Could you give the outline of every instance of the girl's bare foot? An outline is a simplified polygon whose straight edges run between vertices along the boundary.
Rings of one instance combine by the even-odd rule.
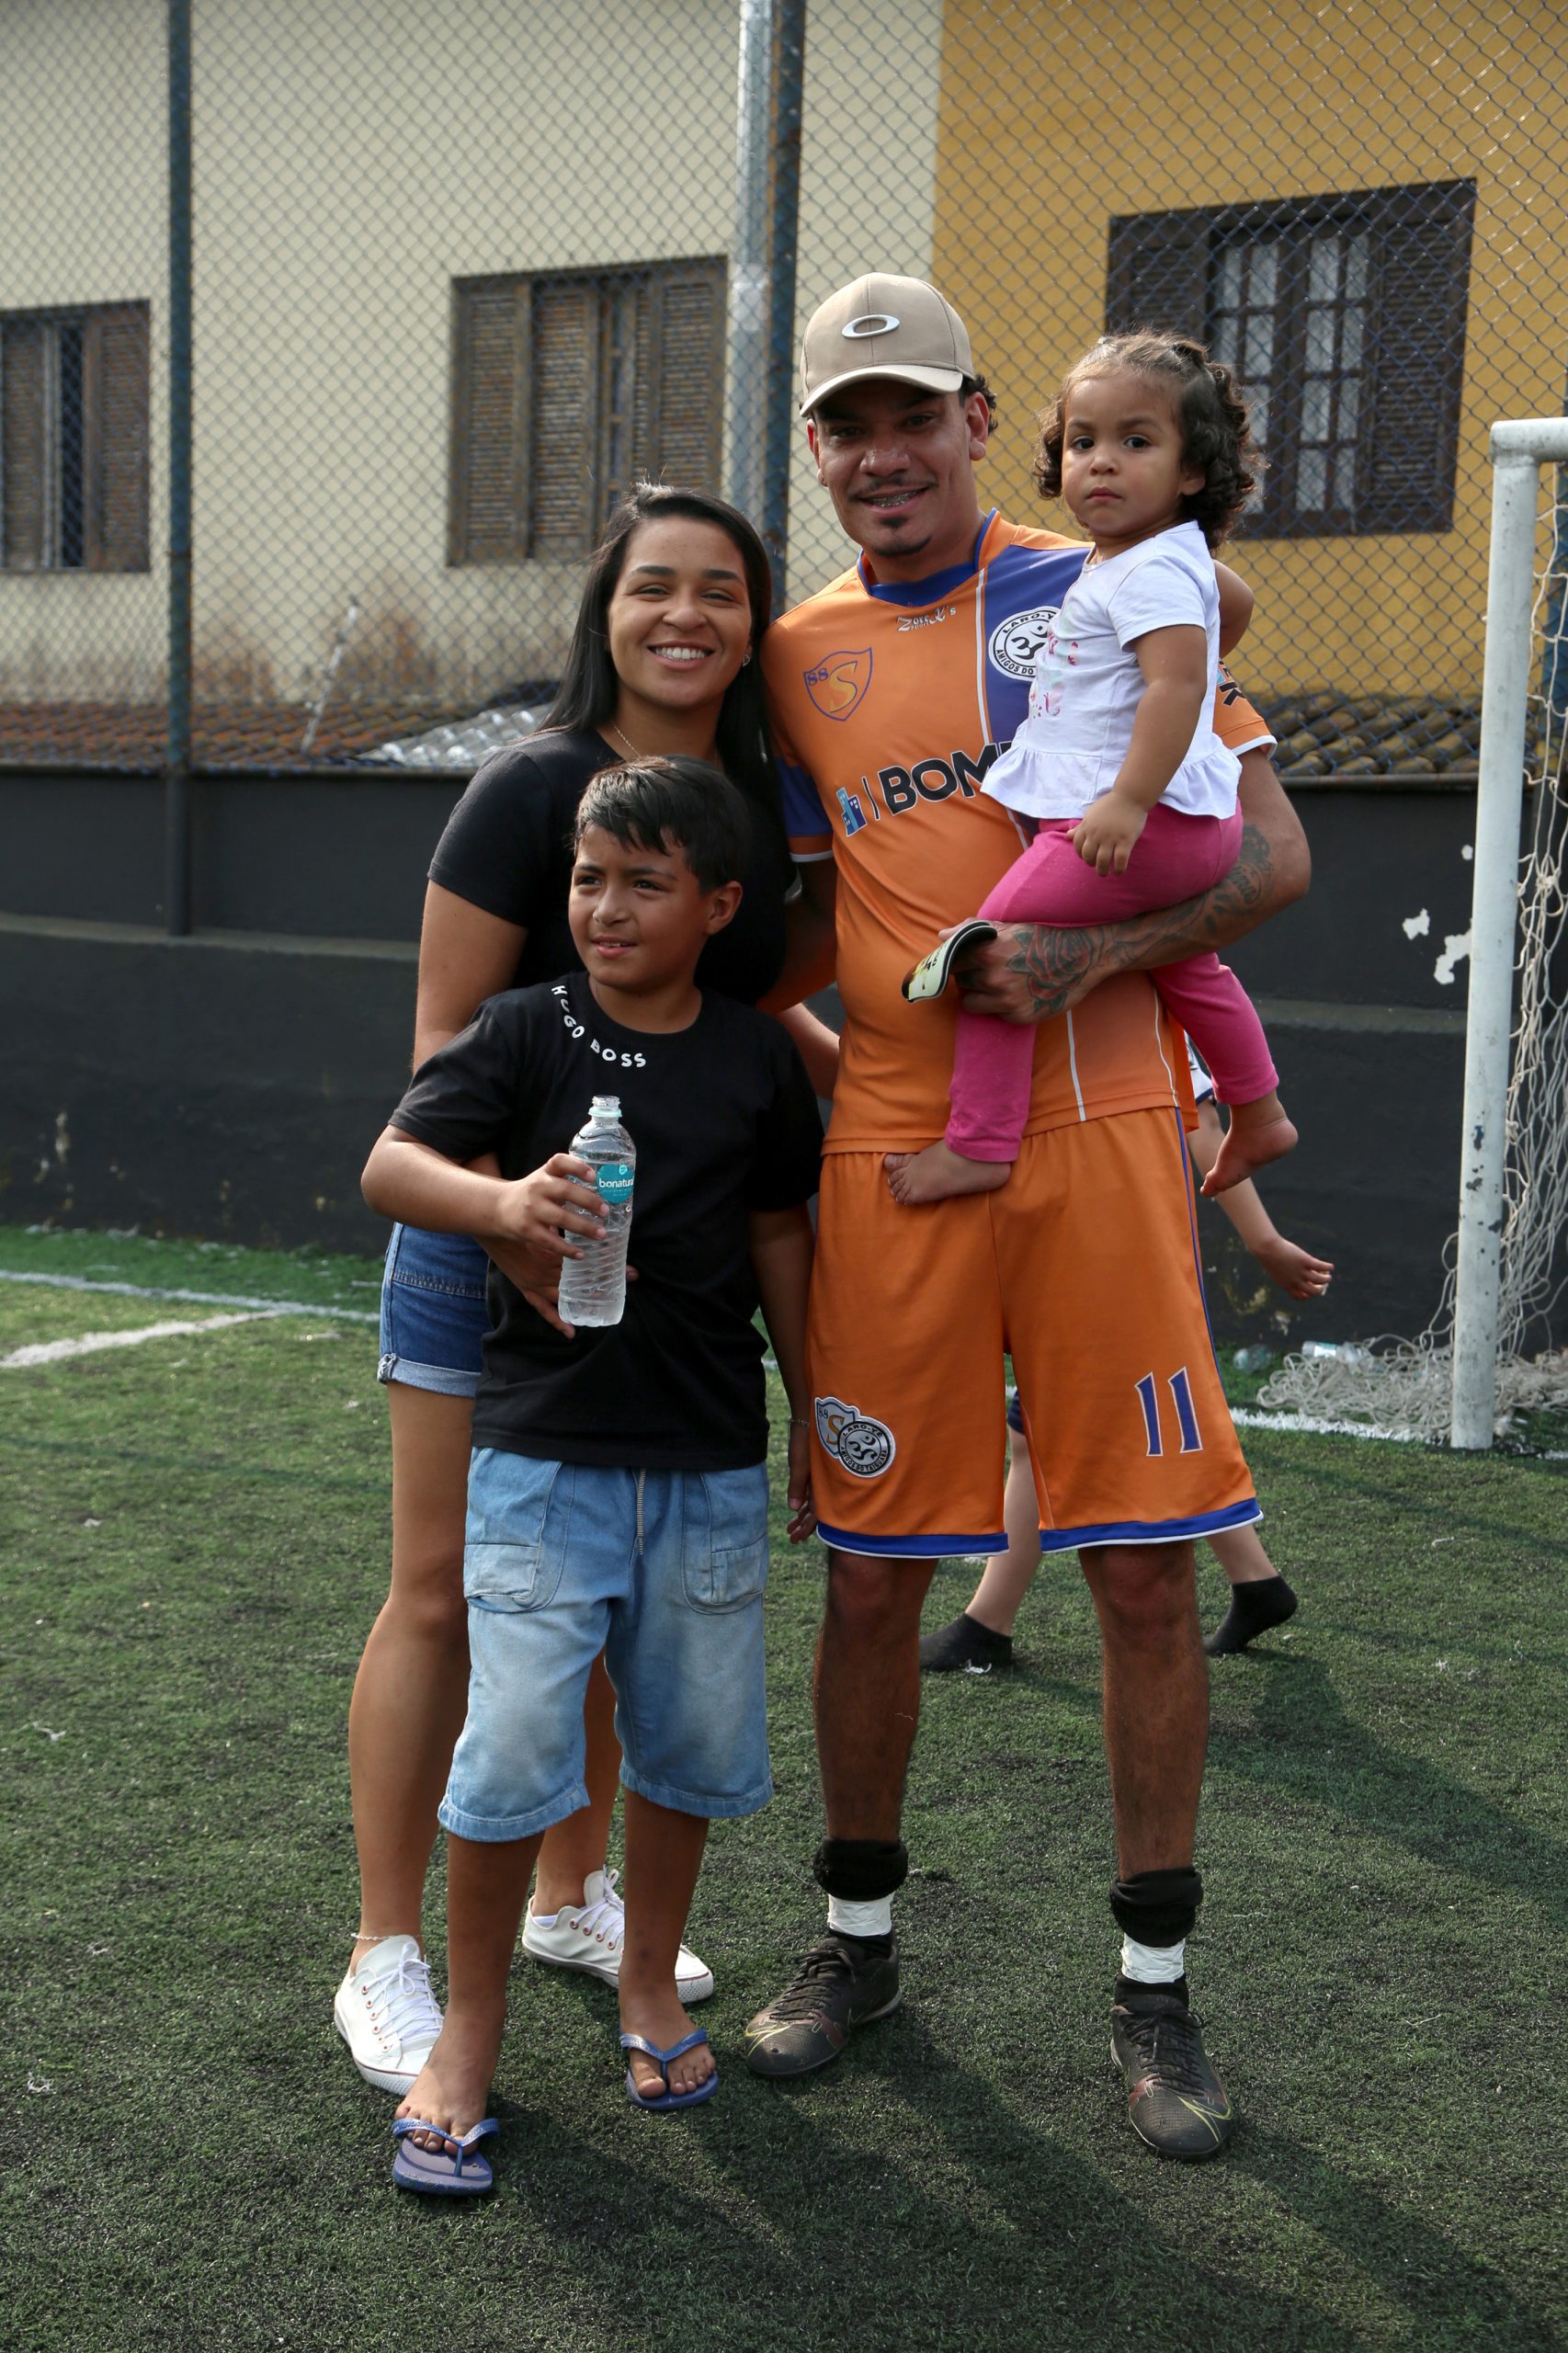
[[[1258,1169],[1289,1154],[1298,1142],[1298,1131],[1281,1109],[1261,1120],[1244,1116],[1254,1107],[1241,1106],[1233,1110],[1232,1120],[1214,1164],[1200,1188],[1204,1196],[1210,1198],[1246,1179]]]
[[[664,1988],[645,1991],[626,1983],[623,1964],[619,1998],[621,2030],[640,2035],[660,2049],[669,2049],[693,2030],[693,2023],[676,1997],[673,1977]],[[701,2043],[669,2063],[667,2089],[676,2095],[693,2092],[717,2071],[710,2047]],[[665,2073],[648,2054],[632,2050],[625,2054],[638,2093],[644,2098],[660,2097],[666,2088]]]
[[[416,2119],[436,2129],[409,2136],[415,2144],[429,2150],[455,2153],[458,2138],[485,2116],[489,2089],[499,2052],[500,2034],[467,2028],[449,2012],[444,2027],[415,2082],[396,2110],[397,2119]]]
[[[1292,1297],[1302,1301],[1323,1296],[1328,1289],[1334,1270],[1332,1262],[1321,1261],[1297,1245],[1277,1234],[1252,1246],[1252,1254],[1278,1286]]]
[[[940,1141],[916,1154],[890,1154],[883,1156],[887,1180],[895,1199],[906,1205],[922,1205],[959,1195],[988,1192],[1004,1187],[1011,1174],[1012,1163],[967,1159]]]

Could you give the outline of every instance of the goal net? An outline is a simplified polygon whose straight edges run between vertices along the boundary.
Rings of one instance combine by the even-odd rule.
[[[1261,1391],[1262,1404],[1392,1435],[1482,1448],[1510,1432],[1522,1414],[1568,1406],[1568,1349],[1551,1347],[1551,1313],[1568,1286],[1568,418],[1504,424],[1494,428],[1494,506],[1488,601],[1458,1230],[1444,1252],[1442,1290],[1429,1325],[1415,1339],[1385,1336],[1353,1348],[1290,1357]]]

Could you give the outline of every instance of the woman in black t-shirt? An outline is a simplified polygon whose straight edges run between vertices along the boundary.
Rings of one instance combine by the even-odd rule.
[[[459,1032],[488,995],[571,971],[578,962],[565,920],[574,817],[586,782],[602,768],[645,755],[685,753],[717,763],[744,794],[753,824],[742,907],[699,963],[700,984],[747,1002],[798,997],[819,981],[832,941],[793,883],[756,655],[772,604],[768,558],[755,530],[735,509],[704,494],[641,485],[617,513],[591,563],[561,687],[541,733],[483,764],[449,822],[430,869],[421,939],[415,1064]],[[350,1765],[362,1889],[360,1929],[334,2013],[361,2074],[382,2089],[408,2090],[441,2024],[422,1959],[422,1890],[453,1745],[465,1711],[468,1659],[462,1551],[472,1401],[487,1324],[485,1253],[472,1240],[395,1229],[383,1283],[380,1375],[388,1385],[394,1463],[392,1587],[362,1656],[350,1710]],[[603,1866],[619,1770],[611,1691],[600,1660],[590,1688],[585,1724],[586,1806],[546,1834],[523,1942],[535,1957],[616,1980],[620,1950],[621,1905]],[[785,1017],[820,1093],[830,1093],[837,1040],[799,1006]],[[517,1255],[506,1270],[548,1310],[555,1273]],[[676,1983],[686,2003],[712,1993],[712,1975],[683,1948]]]

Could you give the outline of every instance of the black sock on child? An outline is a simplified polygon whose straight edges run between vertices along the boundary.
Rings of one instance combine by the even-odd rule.
[[[1203,1648],[1209,1656],[1233,1654],[1244,1649],[1256,1635],[1289,1620],[1298,1608],[1298,1598],[1282,1574],[1239,1583],[1232,1588],[1230,1610],[1218,1628],[1204,1640]]]

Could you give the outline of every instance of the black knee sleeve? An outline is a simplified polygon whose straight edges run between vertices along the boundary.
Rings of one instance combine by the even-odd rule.
[[[825,1893],[849,1902],[871,1901],[893,1894],[903,1883],[908,1874],[908,1851],[903,1841],[848,1840],[830,1838],[823,1840],[813,1859],[813,1876]]]
[[[1110,1908],[1119,1928],[1135,1941],[1155,1947],[1167,1947],[1180,1942],[1192,1930],[1203,1893],[1200,1874],[1194,1867],[1143,1871],[1112,1884],[1109,1894]]]

